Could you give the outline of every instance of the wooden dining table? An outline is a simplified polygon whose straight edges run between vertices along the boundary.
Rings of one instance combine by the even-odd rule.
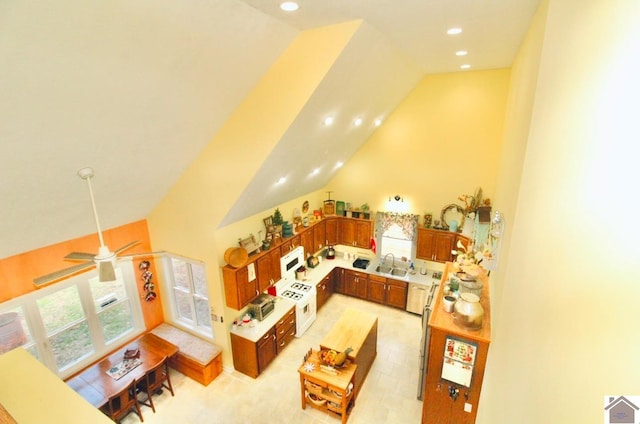
[[[66,381],[69,386],[95,407],[99,408],[107,403],[110,397],[128,386],[132,380],[141,378],[165,357],[170,357],[178,352],[178,347],[151,333],[145,333],[144,335],[118,350],[99,362],[93,365]],[[124,352],[129,349],[139,349],[139,357],[142,363],[117,380],[106,373],[124,360]]]

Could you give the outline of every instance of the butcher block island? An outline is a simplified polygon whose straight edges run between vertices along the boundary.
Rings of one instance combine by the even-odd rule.
[[[307,404],[322,408],[334,413],[341,417],[342,423],[345,423],[358,394],[377,354],[377,335],[378,321],[377,316],[352,308],[347,308],[320,344],[320,351],[310,351],[299,369],[301,386],[302,408],[304,409]],[[343,367],[334,369],[321,367],[320,352],[329,350],[333,350],[337,352],[344,352],[349,348],[351,349]]]

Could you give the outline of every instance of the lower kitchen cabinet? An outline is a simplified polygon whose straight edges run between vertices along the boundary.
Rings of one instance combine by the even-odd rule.
[[[325,277],[316,285],[317,299],[316,297],[317,310],[320,310],[321,308],[326,302],[333,293],[334,291],[334,272],[332,272]]]
[[[344,280],[345,282],[345,269],[341,268],[335,268],[333,272],[334,292],[342,294],[346,294]]]
[[[290,309],[287,313],[256,342],[250,340],[232,333],[231,334],[231,345],[234,364],[234,368],[238,371],[253,378],[257,378],[275,358],[290,342],[295,336],[296,327],[295,312],[295,307]]]
[[[406,304],[408,288],[408,284],[406,282],[387,278],[375,275],[368,275],[367,292],[367,300],[401,309],[406,309]]]
[[[344,276],[344,294],[351,296],[356,297],[363,299],[367,299],[367,292],[368,274],[360,272],[350,270],[346,270]]]

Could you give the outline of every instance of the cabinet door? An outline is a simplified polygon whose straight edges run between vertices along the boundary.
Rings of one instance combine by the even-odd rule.
[[[265,255],[260,258],[256,261],[257,272],[258,288],[259,292],[265,291],[271,284],[271,259],[269,255]]]
[[[420,259],[430,260],[434,260],[435,231],[424,229],[418,229],[418,231],[416,257]]]
[[[313,231],[312,229],[308,229],[301,233],[300,237],[301,241],[301,246],[302,244],[306,257],[310,254],[314,254],[316,250],[312,247],[314,247],[313,238]]]
[[[360,221],[356,221],[355,226],[356,231],[355,238],[355,245],[362,248],[370,249],[370,242],[372,231],[372,222],[367,220]]]
[[[333,274],[330,274],[325,277],[317,284],[316,289],[317,293],[316,306],[317,310],[320,310],[321,308],[326,302],[332,293],[333,279]]]
[[[345,281],[345,270],[341,268],[335,268],[333,272],[334,290],[336,292],[342,294],[346,294]]]
[[[367,274],[348,270],[345,273],[345,294],[363,299],[367,299],[367,287],[368,281]]]
[[[317,223],[313,226],[313,238],[314,242],[313,249],[314,252],[320,250],[325,246],[326,240],[326,224],[324,220]]]
[[[241,268],[243,269],[238,270],[237,277],[238,275],[238,283],[240,287],[240,291],[241,295],[240,309],[245,306],[253,299],[259,294],[257,278],[256,278],[249,282],[248,275],[248,271],[246,267]]]
[[[272,329],[265,334],[257,343],[257,347],[258,369],[261,374],[266,368],[273,360],[276,356],[277,352],[275,330],[273,327]]]
[[[248,274],[248,270],[247,266],[238,269],[234,269],[226,265],[223,269],[223,278],[225,289],[225,298],[227,306],[236,310],[240,310],[249,303],[252,299],[256,297],[258,293],[257,283],[256,279],[249,281]]]
[[[439,262],[444,262],[451,261],[452,257],[451,252],[454,246],[455,237],[455,233],[445,232],[439,232],[436,237],[435,254],[435,260]]]
[[[373,276],[369,276],[367,286],[368,286],[367,295],[367,300],[378,303],[383,304],[385,303],[386,287],[386,280],[383,278],[379,279],[380,277]]]
[[[391,279],[387,279],[387,284],[386,303],[387,305],[401,309],[406,309],[406,305],[408,290],[408,284],[405,282]]]
[[[291,237],[283,240],[282,244],[280,246],[280,250],[281,256],[283,256],[288,253],[295,248],[299,246],[300,246],[301,241],[300,239],[300,235],[295,235]]]
[[[277,282],[281,279],[280,258],[281,258],[279,249],[273,249],[269,254],[271,265],[271,280],[272,278],[271,286]]]
[[[339,227],[339,231],[340,243],[346,245],[353,245],[355,241],[355,221],[347,218],[340,219]]]
[[[335,245],[339,243],[338,236],[338,218],[330,218],[326,220],[326,245]]]

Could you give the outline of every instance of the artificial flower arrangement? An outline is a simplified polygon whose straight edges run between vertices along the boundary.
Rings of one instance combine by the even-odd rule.
[[[480,250],[475,250],[472,242],[467,248],[459,239],[456,246],[459,250],[452,250],[452,254],[457,257],[454,262],[454,267],[464,272],[468,275],[474,277],[479,275],[482,269],[480,265],[485,258],[490,259],[492,258],[492,252],[488,243],[485,243]]]

